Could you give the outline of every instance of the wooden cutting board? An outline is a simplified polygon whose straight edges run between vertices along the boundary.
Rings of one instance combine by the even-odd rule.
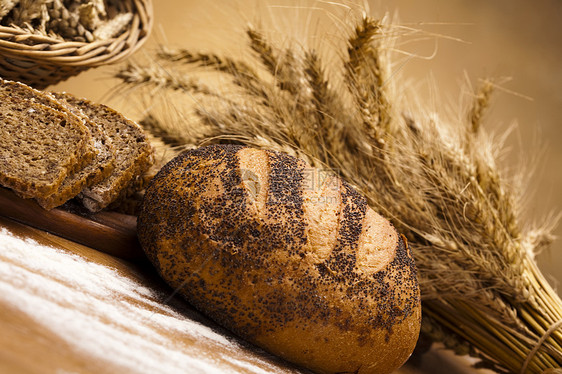
[[[0,215],[29,226],[42,230],[122,259],[135,260],[141,260],[145,257],[136,235],[136,217],[115,212],[103,212],[92,214],[77,206],[68,205],[48,211],[39,206],[34,200],[20,198],[8,189],[0,187]]]

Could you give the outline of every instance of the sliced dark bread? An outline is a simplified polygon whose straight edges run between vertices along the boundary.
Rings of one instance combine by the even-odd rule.
[[[57,193],[42,199],[37,199],[38,203],[47,210],[63,204],[70,199],[78,195],[83,189],[94,185],[100,182],[109,176],[114,171],[115,153],[111,138],[106,135],[101,126],[95,122],[90,120],[79,108],[71,105],[64,100],[63,94],[53,93],[49,93],[68,110],[83,120],[85,125],[90,129],[94,140],[94,146],[97,151],[97,155],[90,163],[80,170],[66,178],[61,185]]]
[[[84,152],[75,165],[69,171],[69,175],[80,169],[92,161],[98,152],[95,147],[94,141],[90,129],[84,124],[84,120],[72,113],[56,99],[50,95],[19,82],[0,79],[1,93],[1,100],[21,101],[31,103],[38,103],[58,111],[65,115],[85,132],[84,139]]]
[[[56,95],[59,100],[63,99],[69,104],[81,109],[86,116],[101,126],[104,132],[112,141],[115,151],[115,167],[112,173],[105,179],[96,185],[86,188],[78,195],[86,208],[94,212],[103,209],[120,196],[122,190],[128,186],[132,180],[149,168],[153,161],[153,151],[142,128],[137,124],[116,111],[104,105],[93,103],[87,100],[77,98],[69,94],[64,93]]]
[[[5,82],[0,81],[0,184],[14,190],[19,196],[26,197],[44,198],[56,192],[63,180],[81,166],[90,153],[89,143],[90,135],[88,131],[80,121],[61,112],[36,102],[32,102],[15,97],[6,88]]]
[[[13,97],[24,99],[30,102],[36,102],[50,107],[66,114],[70,117],[75,117],[82,121],[91,134],[91,144],[90,146],[93,158],[86,155],[82,161],[84,162],[81,168],[70,174],[65,178],[55,193],[53,193],[46,197],[36,198],[37,202],[46,209],[50,209],[57,206],[61,205],[68,200],[76,196],[80,191],[86,187],[97,183],[102,180],[110,174],[113,168],[113,162],[114,158],[110,143],[110,139],[104,135],[99,126],[92,122],[79,110],[64,104],[48,93],[38,91],[32,88],[22,84],[14,82],[7,82],[6,84]]]
[[[39,91],[20,83],[14,82],[6,82],[6,89],[10,91],[12,97],[26,100],[30,102],[36,102],[50,107],[66,114],[70,117],[75,117],[83,122],[91,135],[90,145],[92,156],[84,155],[82,167],[69,174],[63,181],[57,191],[46,197],[40,198],[36,198],[37,202],[46,209],[50,209],[57,206],[61,205],[68,200],[76,196],[80,191],[86,187],[97,183],[102,180],[110,174],[113,168],[113,161],[114,157],[112,152],[109,138],[105,136],[99,126],[92,122],[79,110],[66,105],[48,93]]]

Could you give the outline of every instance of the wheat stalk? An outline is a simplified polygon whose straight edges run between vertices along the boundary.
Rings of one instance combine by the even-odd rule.
[[[282,151],[304,158],[312,165],[334,169],[362,192],[373,207],[391,220],[409,239],[418,265],[424,312],[423,333],[461,354],[469,354],[481,359],[481,365],[502,372],[539,373],[562,365],[562,302],[542,276],[534,260],[534,253],[551,243],[550,227],[528,228],[522,221],[517,190],[496,166],[496,144],[483,130],[482,120],[495,84],[486,80],[474,94],[472,104],[462,120],[440,120],[418,107],[409,105],[404,97],[392,94],[396,79],[390,80],[387,41],[396,37],[396,28],[386,22],[363,17],[352,29],[347,40],[347,50],[339,66],[323,66],[317,51],[295,44],[282,49],[268,42],[263,32],[249,27],[247,34],[254,61],[242,61],[213,54],[163,49],[157,54],[158,63],[125,66],[117,75],[128,86],[157,88],[161,92],[182,90],[197,96],[195,113],[199,120],[173,126],[174,119],[152,122],[154,132],[170,135],[169,128],[182,129],[176,143],[191,146],[212,142],[233,142]],[[232,87],[224,94],[192,84],[162,77],[180,77],[186,65],[194,75],[200,70],[213,72],[229,79]],[[339,73],[343,87],[334,84],[333,72]],[[192,111],[192,107],[180,107],[176,110]]]

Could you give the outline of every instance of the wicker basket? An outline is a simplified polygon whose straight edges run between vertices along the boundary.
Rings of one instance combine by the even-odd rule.
[[[90,68],[106,64],[114,63],[130,55],[144,43],[149,35],[153,21],[152,4],[151,0],[124,0],[125,5],[133,11],[133,18],[127,29],[115,38],[90,42],[64,41],[47,36],[34,34],[19,28],[0,26],[0,77],[25,83],[39,89],[55,84]]]

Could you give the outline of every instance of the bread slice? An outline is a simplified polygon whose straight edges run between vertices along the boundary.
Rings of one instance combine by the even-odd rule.
[[[82,111],[82,110],[67,103],[62,94],[54,93],[47,93],[59,101],[64,108],[83,120],[85,124],[91,132],[94,140],[94,144],[97,154],[92,161],[83,168],[65,179],[59,188],[56,194],[40,199],[36,200],[44,209],[50,209],[63,204],[70,199],[78,195],[83,189],[94,185],[100,182],[110,175],[114,169],[115,151],[111,140],[103,131],[100,125],[90,120]]]
[[[91,162],[98,152],[95,148],[94,140],[90,130],[84,125],[84,119],[73,114],[68,109],[52,96],[44,92],[38,90],[19,82],[0,79],[0,84],[2,87],[2,98],[6,100],[11,100],[22,101],[41,104],[58,111],[65,115],[85,132],[84,145],[85,143],[84,152],[79,161],[70,172],[76,171],[80,169],[85,165]]]
[[[36,93],[28,87],[15,82],[0,80],[0,184],[12,189],[20,196],[25,197],[45,198],[56,192],[62,182],[67,176],[91,160],[94,154],[90,144],[91,136],[88,130],[77,117],[72,116],[39,103],[39,100],[30,100],[20,93],[25,92],[32,96]]]
[[[52,108],[64,113],[70,117],[75,117],[80,120],[87,128],[91,135],[90,145],[92,156],[86,155],[82,158],[83,166],[74,172],[69,174],[63,181],[55,193],[53,193],[46,197],[36,198],[37,202],[46,209],[51,209],[62,204],[68,200],[76,196],[83,188],[98,183],[110,174],[113,168],[113,163],[114,157],[111,148],[110,139],[104,135],[99,126],[92,122],[79,110],[64,104],[48,93],[39,91],[20,83],[12,82],[8,82],[7,86],[11,92],[12,96],[32,102],[36,102]]]
[[[88,118],[100,125],[104,132],[112,141],[115,151],[115,168],[109,176],[98,184],[84,189],[79,195],[84,206],[89,210],[95,212],[103,209],[116,199],[135,177],[147,170],[153,162],[153,151],[142,128],[137,124],[116,111],[104,105],[91,102],[85,99],[78,98],[66,93],[56,95],[59,100],[64,99],[68,104],[81,109]]]

